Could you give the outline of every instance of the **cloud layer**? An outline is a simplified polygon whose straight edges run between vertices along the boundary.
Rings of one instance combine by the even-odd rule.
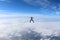
[[[57,16],[51,16],[51,17],[50,16],[44,16],[44,15],[32,15],[34,18],[35,23],[29,23],[29,21],[31,16],[31,14],[28,15],[26,14],[27,15],[17,14],[17,15],[14,14],[14,15],[10,14],[10,15],[5,14],[5,16],[2,14],[2,16],[0,16],[0,37],[6,37],[7,36],[7,34],[13,33],[13,32],[18,32],[20,31],[27,28],[31,28],[34,29],[35,31],[40,33],[40,32],[43,32],[45,34],[49,35],[49,34],[52,34],[53,32],[56,32],[56,33],[60,31],[60,21],[59,18]],[[56,20],[56,17],[59,21],[54,21],[54,20]],[[55,18],[55,19],[50,19],[50,18]],[[47,22],[46,20],[48,20]],[[41,18],[39,19],[39,18]],[[45,20],[43,21],[43,20]],[[3,16],[3,17],[2,17]],[[49,19],[49,20],[48,19]],[[42,20],[42,21],[41,20]],[[53,20],[53,21],[52,21]],[[37,22],[38,21],[38,22]],[[48,33],[47,32],[48,32]]]

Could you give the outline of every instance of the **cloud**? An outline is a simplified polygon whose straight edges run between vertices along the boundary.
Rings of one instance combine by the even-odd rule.
[[[23,1],[31,5],[38,6],[48,6],[50,4],[48,0],[25,0]]]
[[[40,21],[44,21],[48,22],[51,21],[49,22],[54,21],[60,21],[60,16],[54,15],[50,16],[48,15],[36,14],[30,14],[32,13],[27,14],[15,13],[7,13],[9,14],[5,13],[1,13],[3,14],[0,14],[0,18],[24,18],[22,19],[28,18],[29,20],[30,17],[34,17],[35,21],[38,21],[36,20]]]
[[[23,14],[2,14],[2,17],[0,16],[0,37],[6,37],[7,36],[7,34],[10,34],[11,33],[11,34],[15,32],[18,32],[27,28],[31,28],[34,29],[34,31],[36,31],[36,32],[43,32],[43,33],[48,35],[54,32],[57,32],[60,31],[60,28],[59,27],[60,27],[60,21],[54,21],[54,20],[56,20],[56,17],[57,19],[60,20],[60,16],[57,17],[57,16],[47,16],[47,15],[40,15],[40,14],[37,14],[35,15],[34,13],[33,15],[32,14],[25,14],[24,16]],[[36,19],[34,20],[35,21],[35,23],[29,23],[30,17],[31,17],[31,15],[34,17],[34,19]],[[35,20],[36,20],[40,22],[37,22]],[[38,20],[41,20],[41,21]],[[47,20],[48,20],[48,23]],[[43,20],[45,20],[43,21]],[[44,22],[44,21],[46,21]],[[5,16],[4,15],[5,15]],[[49,20],[48,19],[49,19]],[[53,21],[52,21],[53,20]],[[48,32],[48,33],[47,33]]]
[[[58,14],[59,16],[60,12],[56,12],[57,16]]]
[[[60,4],[59,6],[60,3],[56,3],[56,1],[54,0],[22,0],[25,2],[29,4],[30,5],[39,7],[45,9],[50,9],[55,11],[60,10]],[[57,1],[58,1],[59,0],[57,0]]]

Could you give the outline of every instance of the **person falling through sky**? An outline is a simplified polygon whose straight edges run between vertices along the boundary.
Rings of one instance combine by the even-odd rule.
[[[33,22],[34,23],[33,17],[31,17],[30,22],[30,23]]]

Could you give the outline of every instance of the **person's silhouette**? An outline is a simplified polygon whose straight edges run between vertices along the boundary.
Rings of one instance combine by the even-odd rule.
[[[34,23],[33,17],[31,17],[30,22],[30,23],[33,22]]]

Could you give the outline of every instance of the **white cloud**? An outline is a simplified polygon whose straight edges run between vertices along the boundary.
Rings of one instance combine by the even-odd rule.
[[[42,7],[44,10],[44,8],[48,9],[49,8],[55,11],[60,10],[60,4],[56,4],[58,3],[54,4],[56,3],[49,1],[51,0],[22,0],[25,2],[31,5],[36,6]],[[54,0],[52,0],[52,1],[53,1]]]
[[[23,15],[21,14],[17,14],[11,15],[13,14],[8,15],[6,14],[2,15],[4,14],[1,15],[4,16],[3,18],[1,16],[0,19],[0,37],[4,37],[8,35],[6,34],[8,34],[18,31],[18,32],[24,29],[28,28],[32,28],[36,31],[39,32],[43,32],[43,33],[48,35],[52,33],[53,33],[54,30],[54,32],[57,31],[57,32],[60,31],[60,21],[56,21],[52,22],[54,21],[48,22],[50,21],[46,22],[39,22],[41,21],[38,22],[35,21],[35,23],[29,23],[30,18],[31,14],[27,14]],[[43,19],[42,20],[45,20],[47,17],[47,19],[50,18],[60,18],[56,16],[50,16],[38,15],[39,14],[35,15],[33,14],[32,16],[36,17],[33,19],[35,19],[38,21],[39,20],[40,20],[42,19],[39,19],[37,20],[37,18],[45,18]],[[50,19],[53,20],[57,20],[55,19]],[[5,16],[3,15],[6,15],[6,18]],[[22,15],[22,16],[21,17],[21,15]],[[47,33],[48,31],[48,34]]]
[[[25,0],[23,1],[31,5],[38,6],[44,6],[44,7],[49,5],[51,3],[47,0]]]

